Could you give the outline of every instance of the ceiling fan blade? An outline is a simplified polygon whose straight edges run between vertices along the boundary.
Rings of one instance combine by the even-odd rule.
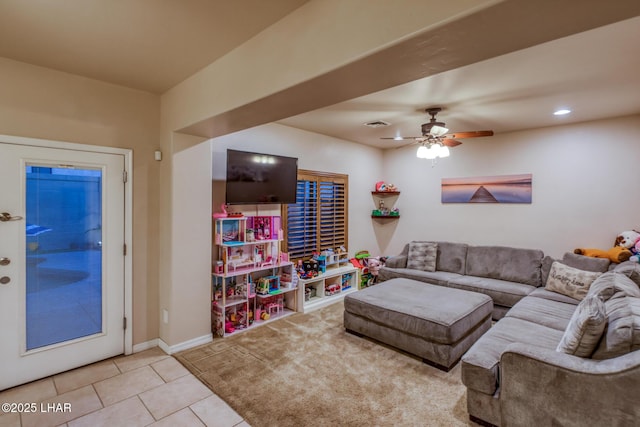
[[[397,141],[404,140],[417,140],[424,139],[424,137],[415,137],[411,136],[413,137],[382,137],[379,139],[394,140],[399,140]]]
[[[429,132],[432,136],[439,137],[444,136],[450,130],[446,128],[441,126],[435,125],[433,126],[432,126]]]
[[[465,138],[482,137],[493,136],[494,132],[491,130],[485,130],[481,131],[477,131],[459,132],[452,133],[445,135],[443,135],[447,138]]]
[[[441,140],[442,144],[449,147],[454,147],[462,144],[462,143],[458,141],[453,139],[446,138]]]

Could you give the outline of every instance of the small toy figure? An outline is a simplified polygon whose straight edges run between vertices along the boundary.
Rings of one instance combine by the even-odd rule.
[[[225,333],[229,334],[234,332],[235,331],[235,327],[234,327],[232,322],[228,320],[226,321],[225,322]]]
[[[259,294],[264,295],[269,294],[270,286],[270,280],[264,277],[259,279],[256,285],[256,293]]]

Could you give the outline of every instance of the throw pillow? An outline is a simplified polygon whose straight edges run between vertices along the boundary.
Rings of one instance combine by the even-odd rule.
[[[586,295],[590,286],[595,279],[602,274],[598,272],[590,272],[570,267],[556,261],[552,264],[545,287],[547,290],[563,294],[578,300],[582,300]]]
[[[588,295],[598,295],[604,302],[614,297],[630,296],[640,298],[640,289],[635,282],[630,279],[626,274],[616,271],[612,271],[603,274],[593,282],[588,291]]]
[[[407,263],[407,268],[428,271],[432,272],[435,271],[437,251],[437,243],[433,242],[414,242],[409,243],[409,247]]]
[[[622,296],[611,299],[605,303],[605,307],[608,319],[608,324],[604,335],[598,347],[591,358],[595,359],[608,359],[620,356],[636,350],[640,349],[640,298]]]
[[[590,357],[598,345],[607,324],[607,316],[605,310],[605,304],[599,297],[594,295],[585,297],[577,307],[572,316],[561,340],[557,347],[557,351],[581,357]]]

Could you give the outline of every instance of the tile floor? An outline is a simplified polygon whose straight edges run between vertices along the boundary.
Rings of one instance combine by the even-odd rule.
[[[0,412],[0,427],[95,426],[179,426],[250,427],[245,421],[223,401],[198,380],[176,360],[157,347],[128,356],[120,356],[0,392],[0,403],[34,404],[35,412],[23,413]]]

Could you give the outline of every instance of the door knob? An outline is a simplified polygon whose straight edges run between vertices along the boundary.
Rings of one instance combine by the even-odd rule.
[[[8,258],[4,257],[0,257],[0,266],[5,266],[10,264],[11,260]]]
[[[4,276],[0,278],[0,284],[7,284],[11,281],[10,277],[6,276]]]

